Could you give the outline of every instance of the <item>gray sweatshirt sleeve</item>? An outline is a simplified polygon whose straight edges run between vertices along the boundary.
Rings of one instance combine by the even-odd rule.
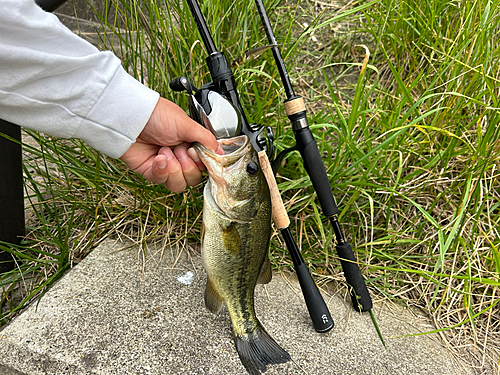
[[[147,122],[159,99],[159,94],[137,81],[124,70],[119,59],[110,51],[102,52],[67,29],[55,15],[45,12],[31,0],[2,0],[0,15],[0,118],[32,129],[63,138],[77,137],[98,150],[114,158],[120,157],[135,141]]]

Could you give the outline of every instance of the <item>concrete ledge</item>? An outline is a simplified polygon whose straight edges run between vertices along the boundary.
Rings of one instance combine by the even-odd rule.
[[[198,256],[188,257],[185,252],[180,255],[169,249],[152,256],[155,247],[149,249],[151,257],[144,263],[136,250],[122,251],[123,243],[108,241],[97,248],[81,263],[65,275],[38,303],[34,304],[0,331],[0,363],[29,375],[52,374],[245,374],[233,344],[230,320],[225,308],[216,316],[204,308],[203,296],[206,277]],[[342,298],[325,296],[336,325],[327,335],[314,332],[297,283],[275,274],[272,282],[266,286],[257,286],[257,314],[266,329],[292,356],[293,362],[268,367],[266,374],[339,374],[375,375],[380,374],[438,374],[442,375],[473,374],[473,369],[458,361],[431,335],[389,338],[431,329],[424,320],[399,308],[389,309],[376,306],[374,311],[386,340],[387,350],[380,342],[368,314],[357,314]],[[13,374],[5,371],[0,366],[0,374]]]

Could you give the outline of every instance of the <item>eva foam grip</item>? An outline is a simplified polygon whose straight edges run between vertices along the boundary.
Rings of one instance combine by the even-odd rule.
[[[295,267],[295,269],[303,294],[306,305],[310,314],[310,316],[316,331],[322,333],[327,332],[333,328],[334,322],[324,300],[308,269],[305,263],[303,263]]]
[[[361,312],[372,310],[372,301],[359,267],[355,256],[352,250],[350,243],[347,242],[336,246],[336,249],[341,262],[342,268],[347,282],[351,288],[350,292],[353,306],[356,311]]]
[[[320,154],[315,140],[308,126],[307,127],[294,131],[296,139],[296,148],[301,154],[304,166],[309,176],[317,195],[324,214],[327,217],[338,214],[338,209],[332,193],[328,176],[325,169],[323,161]]]
[[[297,276],[306,304],[310,316],[316,331],[322,333],[327,332],[333,328],[334,322],[326,304],[304,261],[296,244],[291,235],[289,228],[286,228],[281,230],[284,239],[292,259]]]

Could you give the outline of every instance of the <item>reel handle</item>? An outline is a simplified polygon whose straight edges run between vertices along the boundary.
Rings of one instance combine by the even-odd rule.
[[[186,91],[188,94],[193,95],[196,93],[197,89],[186,77],[182,76],[180,76],[169,82],[169,86],[172,91],[179,92]]]

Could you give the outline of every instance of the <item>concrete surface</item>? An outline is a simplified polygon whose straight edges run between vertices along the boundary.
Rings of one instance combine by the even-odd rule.
[[[146,263],[136,250],[123,251],[124,244],[109,240],[100,246],[52,287],[38,303],[31,306],[0,331],[0,374],[20,374],[8,371],[2,365],[29,375],[48,374],[246,374],[234,347],[229,316],[225,308],[216,316],[205,310],[203,298],[206,277],[198,255],[177,254],[172,250],[157,251],[153,246],[146,251]],[[266,286],[259,285],[256,290],[257,314],[266,329],[290,354],[293,361],[286,364],[269,366],[266,374],[339,374],[373,375],[380,374],[438,374],[442,375],[473,374],[473,370],[463,363],[458,363],[447,349],[441,346],[436,336],[396,337],[400,335],[430,330],[424,319],[399,308],[375,306],[374,311],[386,340],[387,350],[380,342],[368,314],[353,313],[349,304],[338,296],[324,296],[336,324],[334,329],[326,334],[316,333],[312,326],[297,282],[275,274],[272,282]]]
[[[25,375],[23,373],[11,368],[6,366],[0,365],[0,374],[3,375]]]

